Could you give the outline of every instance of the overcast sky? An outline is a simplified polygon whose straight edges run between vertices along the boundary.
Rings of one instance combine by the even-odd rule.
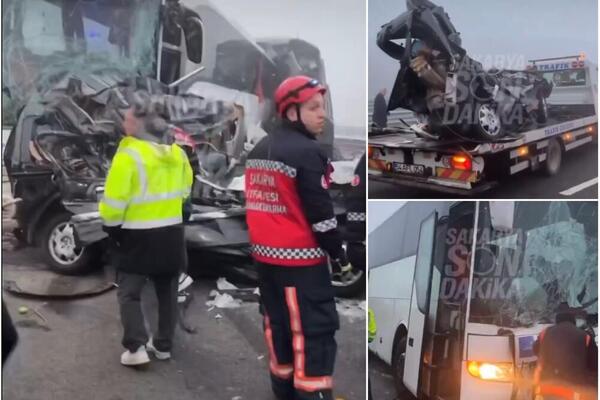
[[[444,7],[456,29],[461,33],[462,43],[469,55],[483,63],[488,60],[498,61],[498,57],[503,57],[501,68],[518,67],[519,61],[523,63],[532,58],[546,58],[573,55],[585,52],[588,58],[597,62],[598,56],[597,34],[598,36],[598,0],[485,0],[432,0],[435,4]],[[369,0],[368,48],[369,52],[369,100],[383,87],[392,88],[398,69],[398,62],[390,58],[376,46],[376,35],[382,25],[390,21],[406,10],[406,0]]]
[[[366,0],[304,0],[300,1],[288,0],[213,0],[212,3],[226,16],[232,19],[249,34],[254,38],[278,36],[287,36],[301,38],[319,47],[325,63],[327,79],[332,95],[334,121],[339,125],[359,127],[365,127],[366,92]]]
[[[405,201],[368,201],[368,233],[370,233],[380,225],[392,215],[396,211],[406,203]]]

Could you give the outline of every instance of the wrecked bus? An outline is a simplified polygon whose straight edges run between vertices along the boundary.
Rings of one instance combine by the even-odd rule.
[[[598,218],[596,202],[409,202],[369,235],[369,305],[375,314],[379,332],[368,348],[391,367],[396,388],[402,398],[409,393],[420,399],[531,399],[534,388],[533,377],[537,359],[532,347],[540,331],[553,324],[558,305],[566,303],[582,328],[595,337],[597,333],[597,273]]]

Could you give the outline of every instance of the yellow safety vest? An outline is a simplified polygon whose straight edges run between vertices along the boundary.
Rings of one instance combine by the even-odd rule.
[[[376,322],[374,314],[371,308],[368,308],[368,341],[369,343],[373,341],[375,339],[377,331]]]
[[[128,136],[122,139],[113,160],[105,183],[104,196],[99,205],[99,210],[105,226],[120,226],[125,229],[149,229],[174,225],[182,223],[182,206],[184,199],[190,195],[193,178],[193,173],[188,159],[183,149],[176,145],[161,145]]]

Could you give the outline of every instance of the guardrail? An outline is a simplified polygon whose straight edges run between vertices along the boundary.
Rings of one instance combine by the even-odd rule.
[[[409,124],[417,123],[417,119],[412,111],[403,109],[398,109],[391,111],[388,115],[388,127],[406,127],[400,120],[401,119],[405,121]],[[368,105],[369,124],[370,126],[372,122],[373,108],[373,103],[371,100]]]

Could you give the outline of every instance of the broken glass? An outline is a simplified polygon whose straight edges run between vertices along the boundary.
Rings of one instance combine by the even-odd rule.
[[[478,232],[472,292],[470,321],[511,327],[530,326],[540,323],[553,323],[559,305],[566,304],[574,315],[586,316],[597,315],[597,205],[593,203],[548,202],[544,203],[517,202],[514,213],[515,224],[510,232],[501,232],[494,230],[486,217],[486,208],[483,202]]]
[[[58,1],[46,0],[7,0],[2,2],[3,30],[3,92],[10,100],[10,108],[3,108],[3,114],[18,109],[35,94],[43,94],[52,88],[66,76],[107,75],[133,76],[137,75],[156,76],[156,40],[159,24],[159,12],[160,0],[100,0],[92,2],[69,0]]]

